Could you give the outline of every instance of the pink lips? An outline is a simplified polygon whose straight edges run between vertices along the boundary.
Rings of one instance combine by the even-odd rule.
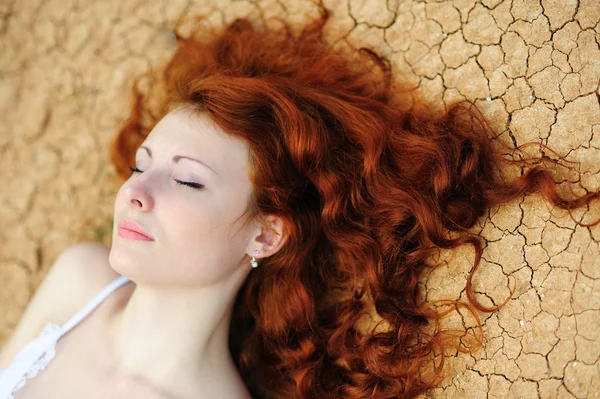
[[[128,239],[134,240],[149,241],[154,241],[154,239],[143,230],[139,225],[132,221],[126,219],[121,221],[118,225],[118,236]]]

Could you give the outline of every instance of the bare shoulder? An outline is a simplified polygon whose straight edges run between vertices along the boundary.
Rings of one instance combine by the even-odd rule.
[[[74,314],[95,296],[100,290],[120,275],[109,266],[108,257],[110,249],[100,243],[86,242],[70,246],[61,253],[49,269],[27,306],[9,341],[2,348],[0,352],[0,368],[6,367],[22,347],[37,336],[45,324],[50,321],[59,325],[63,324]]]
[[[108,260],[110,249],[102,244],[94,242],[83,242],[69,247],[62,252],[51,267],[39,289],[43,289],[42,284],[48,283],[49,290],[56,294],[58,298],[62,297],[61,293],[66,293],[67,301],[63,304],[68,307],[67,302],[90,299],[105,286],[120,275],[110,267]]]

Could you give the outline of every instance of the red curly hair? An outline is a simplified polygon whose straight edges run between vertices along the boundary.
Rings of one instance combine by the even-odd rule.
[[[419,278],[435,248],[454,248],[468,243],[475,248],[475,263],[467,282],[468,307],[476,317],[476,309],[490,312],[500,307],[484,307],[473,298],[469,284],[483,254],[480,239],[468,232],[490,207],[516,199],[527,193],[539,191],[553,204],[566,210],[579,207],[600,196],[598,192],[567,200],[557,193],[555,180],[541,159],[509,160],[493,147],[497,138],[477,108],[468,100],[450,106],[443,115],[433,115],[420,106],[404,112],[391,105],[391,74],[384,61],[368,49],[360,49],[384,71],[383,85],[375,89],[372,69],[330,49],[321,39],[322,29],[329,16],[323,8],[321,18],[304,27],[299,37],[284,23],[283,29],[254,29],[247,19],[237,19],[223,31],[196,32],[186,37],[176,32],[178,47],[167,65],[160,69],[159,89],[144,93],[134,84],[134,102],[129,120],[117,135],[112,158],[119,174],[127,179],[134,152],[158,120],[174,107],[185,105],[207,114],[228,134],[245,139],[251,151],[252,213],[277,215],[284,220],[289,237],[285,247],[250,273],[236,299],[229,346],[241,373],[254,397],[295,398],[410,398],[440,383],[445,349],[451,345],[460,350],[474,350],[481,341],[481,323],[475,335],[441,329],[439,308],[424,302],[418,287]],[[509,182],[502,174],[502,163],[519,163],[525,173]],[[371,314],[380,321],[374,326],[368,323]],[[504,145],[509,154],[519,151]],[[465,336],[471,336],[471,344],[465,344]]]

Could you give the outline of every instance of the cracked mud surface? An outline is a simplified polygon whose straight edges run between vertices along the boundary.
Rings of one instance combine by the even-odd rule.
[[[170,30],[182,15],[208,14],[207,23],[219,26],[243,15],[258,20],[281,15],[293,24],[318,15],[309,1],[276,0],[232,1],[3,0],[0,7],[0,198],[0,346],[10,335],[30,297],[53,261],[68,245],[85,240],[99,240],[110,246],[113,200],[118,184],[106,158],[106,148],[117,126],[126,119],[131,78],[167,57],[174,46]],[[574,186],[579,194],[600,188],[600,6],[597,0],[471,0],[437,1],[330,0],[324,2],[333,15],[326,28],[326,40],[337,48],[369,47],[390,60],[395,81],[425,97],[432,107],[441,107],[463,97],[475,102],[506,141],[516,145],[531,141],[547,144],[572,161],[580,162],[581,179]],[[516,281],[515,295],[500,312],[484,315],[484,348],[472,355],[460,354],[449,359],[443,384],[426,396],[441,398],[587,398],[600,397],[600,226],[589,228],[576,225],[565,212],[553,209],[538,196],[530,196],[493,210],[478,229],[485,242],[484,260],[472,284],[482,304],[500,304]],[[464,287],[474,254],[467,247],[441,255],[448,266],[429,271],[422,282],[429,300],[465,298]],[[586,223],[600,217],[600,202],[574,213],[575,218]],[[471,317],[461,313],[450,317],[447,322],[463,329],[475,326]]]

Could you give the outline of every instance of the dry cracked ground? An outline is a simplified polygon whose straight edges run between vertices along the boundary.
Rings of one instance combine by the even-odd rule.
[[[171,29],[183,15],[207,14],[206,24],[220,26],[244,15],[258,22],[277,15],[298,24],[318,15],[310,1],[274,0],[260,1],[2,0],[0,4],[0,280],[0,345],[10,335],[30,297],[57,255],[70,244],[93,239],[110,245],[113,199],[118,185],[105,151],[117,126],[126,119],[132,78],[170,55],[174,45]],[[572,161],[577,161],[581,177],[573,186],[578,194],[600,189],[600,118],[599,95],[600,67],[600,3],[596,0],[470,0],[440,1],[329,0],[324,3],[333,13],[326,30],[326,40],[341,50],[369,47],[389,59],[396,82],[420,95],[433,107],[441,107],[463,97],[475,102],[507,142],[518,145],[530,141],[547,144]],[[483,348],[472,355],[459,354],[450,359],[443,384],[427,396],[443,398],[585,398],[600,397],[600,227],[580,227],[564,212],[554,209],[537,196],[529,196],[491,211],[476,231],[485,239],[484,259],[473,286],[483,304],[501,303],[516,282],[514,297],[497,313],[481,314],[485,331]],[[466,248],[441,255],[447,266],[428,271],[422,282],[429,300],[462,298],[474,253]],[[600,217],[599,202],[573,214],[576,220],[588,222]],[[463,328],[475,325],[472,316],[455,313],[447,322]]]

